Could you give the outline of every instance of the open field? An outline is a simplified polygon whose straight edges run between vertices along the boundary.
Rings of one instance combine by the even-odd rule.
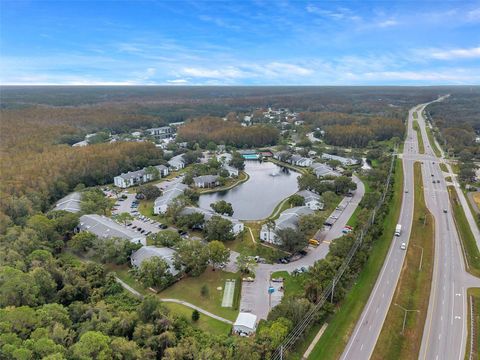
[[[384,230],[381,236],[377,239],[373,245],[368,259],[359,275],[358,279],[343,301],[339,305],[336,312],[328,319],[329,324],[326,330],[315,347],[309,359],[335,360],[339,358],[343,351],[369,297],[382,266],[390,245],[400,212],[402,202],[403,176],[403,172],[402,161],[396,160],[393,193],[384,222]],[[314,337],[320,327],[319,325],[317,328],[313,327],[306,336]],[[309,347],[307,343],[305,347]]]
[[[286,271],[279,271],[272,273],[271,278],[275,278],[282,277],[284,280],[284,296],[296,296],[304,294],[303,280],[305,279],[305,274],[300,274],[296,276],[291,275]]]
[[[414,166],[414,177],[415,185],[413,224],[405,260],[396,290],[371,359],[412,359],[417,358],[419,354],[428,307],[434,260],[434,219],[427,209],[425,202],[421,169],[421,165],[418,161]],[[404,332],[402,329],[405,311],[401,308],[416,310],[407,313]]]
[[[218,270],[214,271],[209,267],[203,274],[197,277],[186,277],[158,294],[160,298],[173,298],[186,301],[202,308],[214,314],[233,321],[235,320],[238,313],[238,305],[234,299],[234,307],[230,308],[221,307],[223,296],[223,289],[227,279],[235,279],[237,283],[240,283],[240,275],[236,273],[230,273]],[[206,295],[202,295],[202,286],[206,286],[208,290]],[[222,290],[216,290],[220,286]],[[235,292],[240,288],[236,287]]]
[[[463,250],[467,266],[467,271],[476,276],[480,276],[480,254],[476,242],[465,214],[463,208],[460,203],[455,190],[453,186],[448,186],[449,195],[457,230],[462,243]]]

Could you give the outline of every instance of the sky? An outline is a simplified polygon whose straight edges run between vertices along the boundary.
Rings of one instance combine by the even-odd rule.
[[[480,84],[480,1],[284,1],[280,0],[232,1],[90,1],[0,0],[0,84],[7,85],[59,84],[64,85],[411,85]]]

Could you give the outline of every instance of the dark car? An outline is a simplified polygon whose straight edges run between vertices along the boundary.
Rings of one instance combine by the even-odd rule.
[[[160,224],[157,226],[161,229],[166,229],[169,227],[165,224]]]

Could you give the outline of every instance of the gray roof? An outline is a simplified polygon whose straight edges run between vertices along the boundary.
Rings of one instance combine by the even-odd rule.
[[[353,159],[330,154],[324,153],[323,155],[322,153],[322,158],[326,159],[337,160],[341,162],[342,164],[346,164],[350,163],[354,164],[358,163],[358,160]]]
[[[321,196],[309,190],[301,190],[303,191],[299,191],[295,194],[304,198],[306,202],[312,201],[313,200],[321,202]]]
[[[292,155],[290,159],[290,161],[295,162],[299,161],[305,158],[303,158],[303,157],[297,154],[296,155]]]
[[[180,213],[182,215],[188,215],[196,213],[200,213],[204,215],[205,221],[211,220],[210,219],[214,216],[219,216],[230,221],[233,224],[237,224],[241,223],[238,219],[223,215],[217,213],[212,210],[200,208],[190,206],[186,206]]]
[[[174,267],[174,256],[176,252],[175,250],[166,247],[144,246],[132,254],[131,259],[132,264],[137,267],[141,265],[143,261],[144,261],[153,257],[159,257],[165,260],[169,266],[170,271],[173,276],[180,272]]]
[[[283,211],[275,222],[275,231],[288,228],[297,229],[299,219],[303,216],[312,214],[315,212],[306,206],[301,206],[299,207],[294,207]],[[266,225],[262,225],[262,231],[267,231]]]
[[[154,203],[154,207],[162,206],[163,205],[167,205],[167,206],[177,197],[183,194],[184,192],[188,187],[188,186],[182,183],[178,182],[165,189],[162,195],[156,199]]]
[[[70,212],[75,213],[80,211],[81,197],[81,193],[79,192],[74,192],[70,194],[59,200],[56,204],[54,210],[62,210]]]
[[[183,158],[183,154],[179,154],[171,158],[168,162],[170,165],[175,166],[179,164],[184,164],[185,162]]]
[[[117,223],[111,219],[106,217],[95,214],[90,214],[88,215],[84,215],[80,217],[79,228],[84,231],[88,231],[96,235],[101,238],[109,238],[116,237],[129,240],[132,242],[146,244],[146,237],[122,225]]]
[[[164,165],[156,165],[155,168],[159,171],[161,172],[167,169],[169,169]]]
[[[145,169],[140,169],[140,170],[124,173],[121,174],[117,177],[120,177],[126,180],[133,179],[137,178],[142,177],[145,175]]]
[[[310,167],[312,168],[317,176],[317,177],[326,176],[339,176],[339,174],[333,170],[333,169],[326,165],[321,163],[313,163]]]
[[[217,175],[201,175],[203,176],[194,177],[193,179],[195,183],[213,183],[217,181],[219,176]]]

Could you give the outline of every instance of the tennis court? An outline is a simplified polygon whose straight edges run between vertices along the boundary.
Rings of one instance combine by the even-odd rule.
[[[235,280],[227,280],[225,284],[222,302],[222,307],[232,307],[233,303],[234,296],[235,290]]]

